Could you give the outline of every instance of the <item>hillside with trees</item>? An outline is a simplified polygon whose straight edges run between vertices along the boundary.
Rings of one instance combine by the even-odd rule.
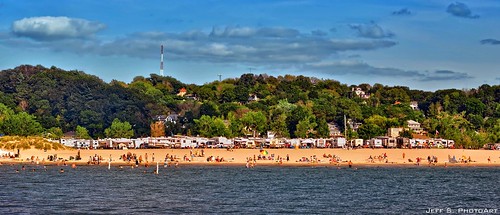
[[[238,136],[262,136],[271,131],[280,137],[329,137],[329,125],[337,125],[339,130],[344,131],[344,116],[352,123],[360,126],[354,131],[348,127],[348,138],[358,137],[366,139],[385,134],[390,127],[405,127],[408,119],[420,122],[429,135],[454,140],[460,146],[478,148],[487,143],[500,142],[500,86],[483,85],[475,89],[463,90],[449,89],[432,92],[413,90],[403,86],[385,86],[380,84],[351,86],[332,80],[324,80],[310,77],[285,75],[276,77],[265,75],[245,74],[238,78],[216,81],[202,85],[185,84],[171,77],[162,77],[152,73],[149,77],[136,76],[130,84],[114,80],[109,83],[80,71],[65,71],[56,67],[46,68],[39,66],[22,65],[13,69],[0,71],[0,134],[25,136],[42,135],[58,138],[65,132],[73,131],[85,138],[124,137],[137,137],[180,134],[187,135],[240,137]],[[403,135],[411,136],[411,132],[404,132]],[[409,105],[418,103],[418,108]],[[186,94],[179,94],[182,89]],[[359,95],[356,91],[364,93]]]

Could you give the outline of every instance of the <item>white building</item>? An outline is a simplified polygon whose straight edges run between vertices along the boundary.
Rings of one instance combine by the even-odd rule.
[[[413,120],[409,120],[407,121],[408,125],[408,129],[409,127],[414,133],[421,134],[423,131],[422,127],[421,129],[421,124]]]

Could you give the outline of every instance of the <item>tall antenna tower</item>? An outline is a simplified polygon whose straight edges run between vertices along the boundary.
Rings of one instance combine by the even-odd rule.
[[[221,81],[222,74],[218,74],[219,80],[220,83]]]
[[[164,75],[163,70],[163,62],[164,64],[163,59],[163,45],[161,45],[161,51],[160,62],[161,60],[160,65],[160,76],[163,76]]]

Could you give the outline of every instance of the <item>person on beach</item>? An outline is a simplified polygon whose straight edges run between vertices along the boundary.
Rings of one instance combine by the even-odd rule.
[[[491,160],[490,155],[487,160],[488,160],[488,163],[491,163]]]
[[[353,164],[351,160],[349,160],[348,164],[349,168],[352,168],[352,164]]]

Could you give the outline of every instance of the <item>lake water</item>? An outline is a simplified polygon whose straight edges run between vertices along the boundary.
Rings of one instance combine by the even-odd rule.
[[[0,167],[0,214],[175,214],[195,213],[200,214],[217,213],[246,214],[383,214],[423,214],[431,208],[458,210],[462,208],[480,208],[497,209],[500,214],[500,167],[459,168],[455,167],[361,167],[357,169],[326,167],[270,167],[258,166],[252,169],[235,166],[182,166],[178,168],[160,168],[160,175],[151,174],[156,168],[124,168],[112,167],[80,166],[75,169],[64,167],[65,173],[59,173],[60,166],[48,166],[46,171],[40,166],[27,166],[26,170],[16,173],[15,169],[21,169],[20,165],[11,166],[4,165]]]

